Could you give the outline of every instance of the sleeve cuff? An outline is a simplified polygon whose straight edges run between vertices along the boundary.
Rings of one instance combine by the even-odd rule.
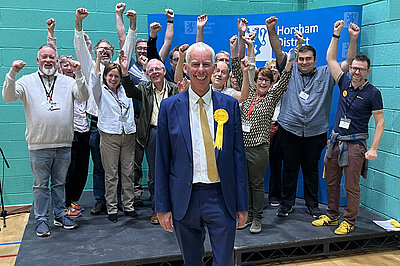
[[[10,69],[9,73],[8,73],[10,78],[12,79],[16,79],[16,77],[18,73],[16,72],[12,69]]]

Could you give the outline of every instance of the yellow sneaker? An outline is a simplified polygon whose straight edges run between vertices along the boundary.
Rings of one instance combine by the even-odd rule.
[[[323,226],[338,225],[338,218],[334,219],[329,218],[327,215],[322,215],[317,219],[312,222],[312,225],[317,226]]]
[[[345,235],[349,233],[353,230],[354,230],[354,225],[349,224],[347,221],[343,221],[339,226],[334,232],[335,234],[340,235]]]

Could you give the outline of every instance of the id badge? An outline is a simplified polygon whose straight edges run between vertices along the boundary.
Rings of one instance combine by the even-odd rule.
[[[248,133],[249,133],[251,128],[251,124],[249,123],[243,123],[242,126],[242,131]]]
[[[53,111],[60,110],[60,107],[58,103],[54,102],[52,102],[50,107],[50,111]]]
[[[51,111],[51,104],[47,101],[42,102],[41,104],[47,111]]]
[[[303,91],[301,91],[299,95],[299,97],[305,100],[307,100],[309,98],[309,94],[308,94]]]
[[[127,122],[128,117],[124,116],[119,116],[119,121],[122,122]]]
[[[339,127],[345,129],[349,129],[350,123],[351,123],[351,119],[343,118],[341,118],[339,125]]]

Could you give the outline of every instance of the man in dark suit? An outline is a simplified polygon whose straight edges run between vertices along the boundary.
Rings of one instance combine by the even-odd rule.
[[[206,44],[200,42],[192,45],[187,51],[184,69],[190,75],[191,85],[187,91],[164,100],[161,105],[158,120],[156,161],[155,206],[161,226],[166,230],[172,232],[173,227],[186,265],[203,265],[202,259],[204,254],[205,225],[208,230],[213,253],[213,265],[233,265],[233,250],[236,226],[243,225],[247,217],[247,172],[240,117],[240,112],[237,100],[221,93],[212,91],[209,85],[214,66],[214,50]]]

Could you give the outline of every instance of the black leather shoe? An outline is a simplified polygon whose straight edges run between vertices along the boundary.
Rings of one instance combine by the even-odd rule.
[[[138,216],[137,212],[134,210],[132,211],[124,211],[125,215],[130,217],[133,218]]]
[[[306,214],[307,213],[308,213],[314,218],[318,218],[321,214],[322,216],[322,214],[321,210],[317,207],[315,207],[307,206]]]
[[[98,215],[102,213],[106,212],[106,204],[104,200],[96,200],[96,202],[92,209],[91,210],[91,215]]]
[[[144,204],[141,198],[135,198],[134,201],[133,206],[136,207],[143,207],[144,205]]]
[[[111,222],[116,223],[118,221],[118,217],[117,214],[108,214],[108,218]]]

